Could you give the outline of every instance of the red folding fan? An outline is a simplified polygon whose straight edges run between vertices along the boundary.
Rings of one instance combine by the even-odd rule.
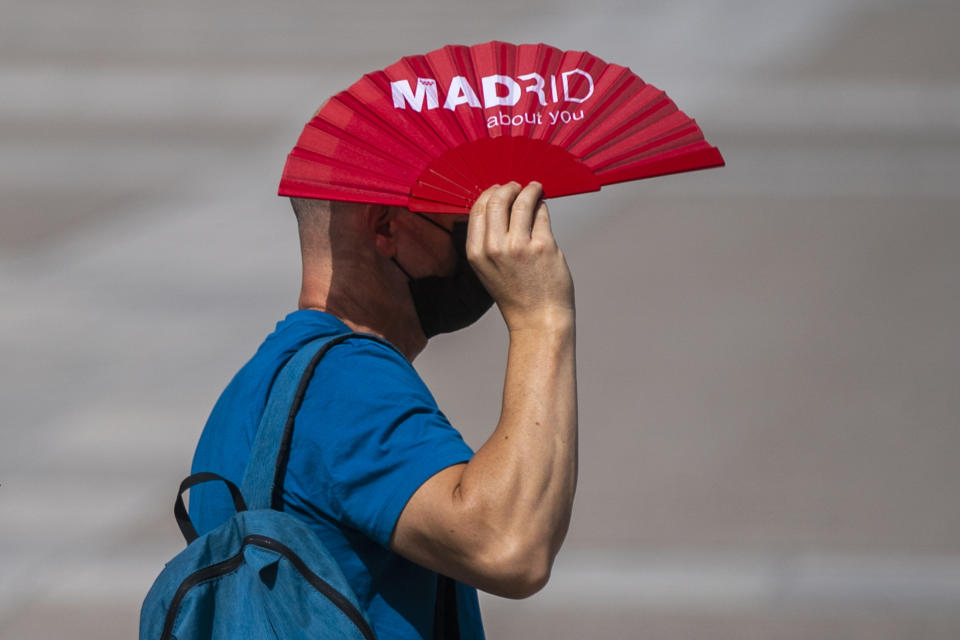
[[[383,70],[371,72],[323,105],[305,127],[287,160],[279,187],[279,195],[395,205],[422,212],[466,214],[479,194],[491,184],[542,182],[545,196],[553,197],[598,190],[605,184],[724,165],[720,152],[706,141],[696,122],[683,113],[665,93],[646,83],[626,67],[608,63],[586,52],[560,50],[543,44],[525,45],[492,42],[473,46],[447,46],[423,55],[406,57]]]

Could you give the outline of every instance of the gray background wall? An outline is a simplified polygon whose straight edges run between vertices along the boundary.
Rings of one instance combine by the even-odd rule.
[[[322,3],[47,1],[2,0],[0,4],[0,531],[0,637],[130,638],[135,634],[140,601],[164,561],[182,546],[169,509],[206,414],[228,378],[296,300],[298,269],[294,225],[286,202],[273,196],[285,154],[319,101],[368,71],[450,42],[543,41],[622,63],[665,90],[698,121],[729,162],[725,169],[624,185],[550,204],[578,289],[582,448],[581,482],[572,529],[549,586],[529,601],[482,600],[490,638],[960,638],[960,468],[960,338],[960,77],[957,3],[884,0],[729,2],[416,2]],[[416,363],[452,420],[479,447],[497,417],[506,342],[500,319],[492,312],[476,328],[434,343]]]

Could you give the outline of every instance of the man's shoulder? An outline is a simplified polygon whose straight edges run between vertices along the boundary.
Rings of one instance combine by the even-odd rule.
[[[287,360],[310,343],[322,338],[333,338],[345,334],[353,334],[330,346],[316,365],[307,386],[307,401],[324,398],[327,403],[342,405],[342,410],[349,411],[351,404],[359,403],[372,407],[380,406],[381,402],[393,403],[400,401],[435,408],[434,398],[412,365],[398,349],[386,340],[372,335],[354,332],[340,320],[331,314],[315,310],[299,310],[289,314],[264,341],[251,361],[238,373],[238,377],[254,381],[258,389],[254,396],[262,402],[251,403],[261,410],[274,378]],[[232,397],[247,395],[241,392]]]
[[[409,400],[416,400],[433,406],[434,400],[424,382],[409,361],[391,344],[373,336],[361,334],[348,338],[331,348],[318,364],[309,385],[311,392],[318,387],[327,389],[327,396],[332,389],[335,399],[370,402],[373,407],[382,401],[395,402],[399,399],[396,394],[401,394]]]

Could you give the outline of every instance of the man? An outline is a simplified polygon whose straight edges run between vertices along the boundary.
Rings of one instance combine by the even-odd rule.
[[[510,598],[524,598],[543,588],[568,528],[577,475],[577,435],[573,284],[563,255],[556,244],[539,183],[491,186],[476,201],[469,217],[419,214],[393,207],[294,198],[303,258],[303,281],[298,310],[289,315],[230,383],[211,414],[194,457],[193,471],[215,471],[239,483],[274,375],[295,350],[316,337],[352,330],[377,335],[395,347],[364,339],[351,339],[331,349],[314,374],[298,416],[284,486],[284,509],[306,520],[338,561],[380,638],[432,638],[438,573],[455,579],[461,638],[483,638],[475,589]],[[410,364],[432,335],[474,322],[490,306],[487,294],[498,304],[510,337],[501,416],[487,441],[474,455],[442,414]],[[212,484],[195,488],[190,512],[201,533],[218,525],[233,511],[228,497]]]

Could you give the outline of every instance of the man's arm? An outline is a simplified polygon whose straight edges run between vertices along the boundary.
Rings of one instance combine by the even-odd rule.
[[[573,284],[562,253],[556,245],[540,185],[534,182],[522,189],[514,183],[485,190],[471,211],[466,253],[474,269],[498,305],[509,332],[510,339],[501,416],[493,434],[468,463],[450,467],[434,475],[416,491],[401,514],[391,540],[391,548],[412,561],[496,595],[518,598],[531,595],[544,586],[568,528],[577,477],[577,415],[575,365],[575,322]]]

